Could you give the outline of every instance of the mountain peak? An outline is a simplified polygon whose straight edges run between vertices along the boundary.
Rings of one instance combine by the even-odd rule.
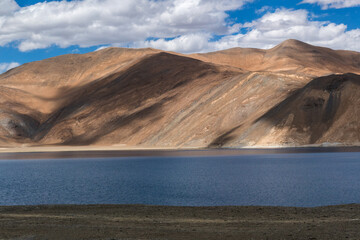
[[[295,47],[308,47],[313,45],[311,45],[306,43],[295,39],[287,39],[276,46],[273,48],[279,48],[290,47],[294,48]]]

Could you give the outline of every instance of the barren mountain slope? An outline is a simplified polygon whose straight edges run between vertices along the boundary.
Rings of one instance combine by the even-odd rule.
[[[317,78],[312,81],[304,87],[296,91],[283,101],[279,103],[261,117],[245,128],[241,129],[232,135],[233,141],[223,144],[228,146],[251,145],[300,145],[330,143],[360,144],[360,76],[355,74],[345,74],[343,75],[333,75]]]
[[[15,86],[19,88],[24,88],[28,89],[30,86],[59,88],[63,87],[72,86],[83,85],[93,80],[98,79],[112,73],[117,72],[130,65],[133,65],[136,61],[149,54],[154,54],[159,52],[159,50],[151,49],[106,48],[98,51],[85,54],[69,54],[29,63],[20,66],[0,75],[1,84],[4,85]]]
[[[195,56],[209,56],[227,53],[225,58],[216,58],[216,64],[199,60],[189,56],[150,49],[123,49],[111,48],[83,55],[66,55],[24,65],[0,75],[0,144],[4,146],[61,144],[70,145],[108,145],[154,147],[208,147],[257,145],[301,144],[318,143],[326,141],[347,143],[360,141],[357,138],[356,92],[359,76],[352,74],[315,79],[310,74],[333,71],[348,70],[356,73],[360,71],[358,53],[320,48],[291,40],[269,50],[243,49],[239,56],[232,50]],[[344,80],[339,89],[327,93],[326,82],[318,89],[309,91],[320,82],[338,78],[352,80]],[[321,112],[318,119],[314,120],[318,108],[312,112],[305,112],[303,106],[307,100],[311,103],[313,97],[315,106],[321,105],[326,113]],[[299,46],[304,56],[299,57],[297,53]],[[339,106],[333,103],[338,98],[342,99]],[[345,132],[351,132],[351,137],[347,138]]]
[[[0,75],[1,86],[23,90],[32,95],[33,100],[31,106],[44,112],[49,113],[53,111],[72,88],[84,85],[93,81],[97,81],[109,75],[123,70],[134,64],[145,56],[157,53],[159,50],[147,49],[134,49],[109,48],[86,54],[74,54],[64,55],[26,64]]]
[[[123,73],[116,74],[107,78],[102,81],[74,91],[73,99],[52,114],[46,122],[41,125],[35,137],[36,141],[55,144],[60,143],[75,145],[100,144],[110,145],[115,144],[123,144],[128,146],[161,147],[182,147],[186,146],[203,147],[210,145],[212,141],[229,128],[233,128],[244,121],[261,116],[262,113],[284,98],[288,88],[295,88],[302,84],[296,76],[281,76],[269,74],[245,73],[224,67],[204,63],[200,61],[167,53],[160,53],[148,57]],[[275,98],[270,94],[275,88],[279,92]]]
[[[62,96],[65,100],[50,114],[42,113],[27,113],[30,119],[18,118],[18,112],[24,112],[26,109],[13,109],[12,116],[4,115],[3,127],[8,133],[3,137],[10,145],[15,142],[23,144],[64,144],[77,145],[98,144],[102,145],[123,144],[130,146],[155,146],[180,147],[185,146],[204,147],[212,144],[213,140],[230,128],[236,127],[243,122],[258,118],[275,104],[285,98],[288,90],[298,88],[308,79],[293,75],[243,72],[230,67],[210,64],[190,58],[162,52],[147,56],[124,71],[120,71],[102,79],[81,86],[69,88],[66,95]],[[38,123],[34,129],[25,128],[32,122]],[[276,96],[272,95],[275,90]]]
[[[360,53],[349,51],[334,50],[327,48],[314,46],[295,40],[290,39],[269,50],[240,48],[235,48],[216,52],[201,54],[193,54],[189,56],[194,58],[219,64],[225,64],[251,71],[289,72],[300,74],[306,74],[312,76],[321,76],[336,73],[346,73],[350,72],[360,74]]]

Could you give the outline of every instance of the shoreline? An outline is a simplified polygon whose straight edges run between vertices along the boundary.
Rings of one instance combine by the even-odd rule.
[[[154,206],[144,205],[53,205],[31,206],[0,206],[0,239],[139,239],[360,239],[360,204],[330,206],[307,208],[285,207],[250,206],[188,207]]]
[[[30,147],[8,148],[0,148],[0,160],[11,159],[43,159],[76,158],[101,158],[124,157],[172,157],[181,156],[185,157],[210,156],[225,156],[248,155],[275,154],[308,153],[324,153],[347,152],[360,152],[360,146],[304,146],[298,147],[260,148],[255,147],[247,148],[181,148],[177,149],[171,148],[120,148],[116,146],[97,147],[81,146],[58,146],[54,147]]]

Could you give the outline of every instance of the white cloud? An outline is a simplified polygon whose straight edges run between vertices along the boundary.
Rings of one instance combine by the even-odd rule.
[[[247,32],[243,34],[239,33],[225,36],[216,41],[211,41],[212,36],[208,34],[193,34],[181,36],[170,41],[166,41],[162,39],[150,41],[137,42],[133,47],[151,47],[174,51],[178,51],[186,53],[195,52],[203,52],[221,50],[236,47],[270,48],[283,41],[289,39],[296,39],[316,45],[328,47],[336,49],[343,49],[360,51],[360,29],[348,31],[346,25],[326,22],[314,21],[310,20],[309,13],[305,10],[278,9],[274,12],[267,13],[255,21],[243,24],[242,27],[247,28]]]
[[[76,45],[83,47],[94,46],[149,47],[186,53],[219,50],[234,47],[246,47],[269,48],[289,38],[294,38],[312,44],[334,48],[360,51],[360,29],[348,30],[346,25],[311,20],[311,14],[305,10],[278,9],[274,11],[269,8],[264,8],[260,11],[266,14],[251,22],[228,23],[226,11],[241,8],[245,3],[253,0],[137,0],[93,0],[59,1],[45,2],[30,6],[21,8],[12,0],[0,0],[7,3],[6,7],[0,8],[3,13],[0,17],[0,46],[4,46],[10,43],[14,44],[22,51],[45,48],[54,45],[65,47]],[[338,1],[320,0],[329,7],[351,5],[360,0]],[[303,0],[308,2],[316,0]]]
[[[16,62],[12,62],[10,63],[0,63],[0,73],[6,72],[7,71],[11,69],[19,66],[20,64]]]
[[[300,3],[305,3],[316,4],[320,5],[322,9],[334,8],[338,9],[340,8],[344,8],[360,6],[360,0],[304,0]]]
[[[238,45],[243,46],[245,45],[253,47],[271,47],[278,43],[287,39],[296,39],[307,42],[311,44],[329,47],[337,49],[347,49],[360,51],[360,37],[359,35],[360,29],[356,29],[351,31],[347,31],[347,26],[343,24],[338,24],[326,22],[314,21],[310,20],[309,13],[305,10],[278,9],[274,12],[268,13],[259,19],[244,25],[250,27],[249,31],[245,34],[241,34],[232,36],[227,36],[216,43],[216,48],[225,48]]]
[[[268,6],[264,6],[262,7],[254,12],[256,12],[256,14],[261,14],[265,12],[274,9],[272,7]]]
[[[209,43],[208,42],[211,37],[211,34],[204,34],[200,33],[198,34],[193,34],[183,35],[172,40],[168,41],[161,39],[148,41],[138,42],[131,45],[131,47],[149,47],[168,51],[172,51],[186,53],[200,52],[208,48]]]
[[[30,6],[12,10],[10,15],[0,17],[0,47],[15,41],[19,43],[18,47],[22,52],[42,48],[46,48],[54,44],[63,47],[78,45],[82,47],[111,44],[125,44],[143,40],[150,37],[159,38],[171,38],[182,35],[203,33],[220,34],[227,34],[231,27],[226,22],[227,15],[225,11],[241,8],[245,3],[253,0],[163,0],[159,1],[149,0],[84,0],[80,1],[57,1],[40,3]],[[14,0],[6,0],[11,6],[16,4]]]
[[[17,9],[18,11],[19,7],[17,3],[15,1],[11,0],[1,0],[0,3],[0,19],[3,15],[4,16],[14,13]]]

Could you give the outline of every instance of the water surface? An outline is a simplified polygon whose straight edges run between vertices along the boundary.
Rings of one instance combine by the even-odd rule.
[[[73,204],[140,204],[196,206],[239,205],[307,206],[316,206],[355,203],[360,203],[360,153],[352,152],[348,153],[309,153],[246,155],[235,156],[163,157],[138,157],[79,159],[19,160],[0,160],[0,205]]]

